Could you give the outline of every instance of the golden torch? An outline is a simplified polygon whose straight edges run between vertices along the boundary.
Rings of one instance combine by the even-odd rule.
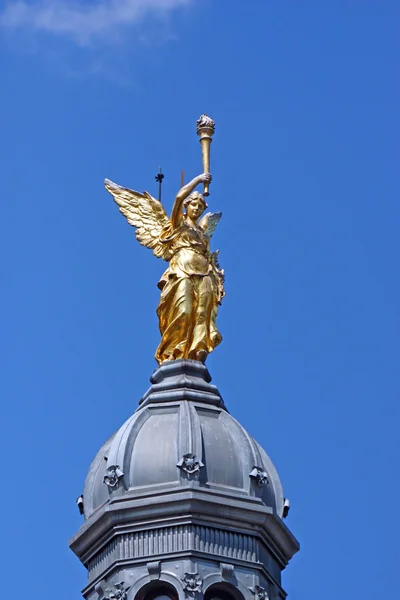
[[[197,132],[202,147],[202,151],[203,171],[206,173],[210,173],[210,146],[215,129],[215,123],[212,118],[203,113],[197,121]],[[209,184],[204,183],[204,187],[203,196],[209,196]]]

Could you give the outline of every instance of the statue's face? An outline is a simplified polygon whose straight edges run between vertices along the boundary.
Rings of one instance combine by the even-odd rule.
[[[190,200],[186,205],[186,210],[189,218],[195,221],[201,216],[204,211],[205,207],[203,198],[201,194],[197,194],[192,196]]]

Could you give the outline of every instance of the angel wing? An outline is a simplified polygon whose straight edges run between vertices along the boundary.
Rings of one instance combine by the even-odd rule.
[[[215,213],[209,212],[201,219],[199,223],[200,227],[204,230],[206,237],[211,238],[216,228],[216,227],[222,216],[222,212]]]
[[[162,230],[169,225],[169,220],[161,203],[153,197],[147,192],[141,193],[122,187],[105,178],[105,186],[107,190],[113,197],[121,212],[127,219],[128,223],[136,228],[136,237],[140,244],[153,250],[154,255],[168,261],[170,258],[169,249],[167,244],[163,244],[159,241]]]

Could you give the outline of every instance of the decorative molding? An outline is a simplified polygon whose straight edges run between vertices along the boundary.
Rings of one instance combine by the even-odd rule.
[[[142,531],[133,532],[117,535],[95,555],[88,561],[87,566],[89,574],[89,581],[93,581],[119,560],[131,560],[156,557],[191,551],[216,556],[223,560],[237,559],[248,562],[262,562],[266,564],[269,560],[268,556],[259,540],[255,536],[223,530],[211,527],[191,524],[183,524]],[[150,565],[156,564],[151,561]]]
[[[119,481],[124,475],[124,474],[118,465],[111,465],[107,470],[105,475],[103,479],[103,481],[109,488],[113,488],[117,486],[119,482]]]
[[[196,595],[197,593],[201,593],[202,589],[202,580],[198,573],[186,573],[182,579],[183,587],[186,592],[190,595]]]
[[[268,484],[268,477],[267,473],[262,467],[254,466],[253,469],[249,475],[250,477],[254,479],[259,487],[262,487]]]
[[[194,454],[190,453],[185,454],[177,464],[180,469],[191,475],[199,471],[204,465]]]
[[[252,593],[254,594],[255,598],[255,600],[268,600],[269,598],[268,594],[266,590],[266,589],[261,586],[257,585],[254,586],[249,588]]]
[[[107,587],[104,581],[102,581],[95,588],[98,595],[101,600],[127,600],[127,589],[128,589],[123,581],[111,585]]]

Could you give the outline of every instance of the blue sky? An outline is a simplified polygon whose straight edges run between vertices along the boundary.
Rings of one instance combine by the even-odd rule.
[[[213,241],[226,272],[227,293],[218,319],[224,341],[207,363],[230,411],[268,451],[277,468],[292,506],[287,523],[303,546],[284,574],[284,586],[293,600],[394,597],[400,585],[398,572],[399,420],[399,133],[398,32],[400,4],[389,0],[284,1],[270,0],[140,0],[79,2],[33,0],[29,2],[0,2],[2,216],[1,221],[1,418],[3,439],[2,562],[5,584],[35,598],[78,599],[87,579],[83,568],[68,548],[68,540],[83,522],[75,505],[91,460],[102,443],[131,414],[148,385],[158,341],[156,283],[165,265],[139,244],[103,187],[104,177],[140,191],[158,192],[154,179],[160,164],[165,174],[163,196],[168,210],[179,185],[181,168],[189,178],[201,172],[200,148],[195,133],[195,121],[202,112],[210,112],[218,125],[212,147],[210,208],[224,212]]]

